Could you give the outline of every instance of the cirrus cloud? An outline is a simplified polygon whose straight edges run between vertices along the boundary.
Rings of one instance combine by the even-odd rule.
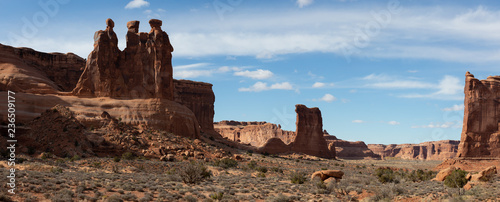
[[[133,0],[129,2],[125,7],[125,9],[133,9],[137,8],[146,7],[150,5],[150,3],[144,0]]]

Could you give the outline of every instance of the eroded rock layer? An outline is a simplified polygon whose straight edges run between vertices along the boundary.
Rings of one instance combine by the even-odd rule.
[[[85,66],[85,60],[82,58],[72,53],[63,54],[61,53],[47,53],[39,52],[29,48],[16,48],[0,44],[0,91],[4,91],[9,90],[18,92],[39,93],[55,93],[59,91],[71,91],[75,86]]]
[[[290,144],[294,140],[296,135],[295,132],[291,131],[282,130],[280,126],[275,124],[264,122],[249,122],[227,121],[222,121],[214,123],[215,130],[222,136],[232,141],[239,142],[243,144],[249,144],[253,146],[260,147],[264,145],[269,139],[274,138],[279,138],[285,144]]]
[[[460,145],[457,157],[489,157],[500,158],[500,76],[490,76],[484,80],[479,80],[467,71],[464,91],[465,95],[464,106],[465,104],[464,115],[464,119]]]
[[[214,129],[213,118],[215,113],[214,108],[215,96],[212,90],[212,84],[202,82],[198,82],[186,80],[174,80],[174,101],[175,101],[189,108],[195,115],[198,121],[203,132],[211,133],[215,133]]]
[[[368,147],[363,141],[358,141],[354,142],[343,140],[338,139],[332,140],[330,140],[325,137],[325,138],[329,144],[333,144],[335,148],[336,156],[340,158],[349,159],[380,159],[380,155],[376,154],[371,150]]]
[[[460,142],[455,140],[443,140],[441,141],[435,141],[425,142],[417,144],[392,144],[388,145],[376,144],[367,144],[368,148],[383,158],[390,157],[394,157],[404,159],[433,160],[444,160],[452,158],[456,156],[458,150],[458,146]]]

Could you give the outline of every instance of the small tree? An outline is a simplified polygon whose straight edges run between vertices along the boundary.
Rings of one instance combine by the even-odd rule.
[[[209,178],[213,175],[212,174],[202,163],[191,162],[179,170],[179,175],[184,183],[190,184],[194,184],[204,180],[204,179]]]
[[[462,170],[456,169],[458,170],[454,170],[450,175],[445,178],[444,184],[449,187],[454,188],[460,188],[464,187],[467,183],[467,179],[466,178],[467,172]]]

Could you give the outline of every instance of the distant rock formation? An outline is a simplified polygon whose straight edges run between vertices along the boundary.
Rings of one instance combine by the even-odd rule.
[[[283,140],[277,137],[270,138],[262,146],[258,148],[258,151],[272,154],[290,152],[295,152],[325,158],[335,158],[335,151],[330,150],[323,134],[321,111],[317,108],[308,108],[304,105],[297,104],[295,110],[297,114],[295,138],[288,144],[285,144]],[[261,124],[265,125],[268,123],[263,123]]]
[[[440,141],[435,141],[425,142],[417,144],[392,144],[388,145],[376,144],[367,144],[368,148],[383,158],[388,157],[394,157],[404,159],[431,160],[443,160],[453,158],[457,153],[458,149],[459,141],[451,140],[444,140]]]
[[[244,144],[249,144],[256,147],[260,147],[264,145],[268,140],[272,138],[276,138],[280,139],[285,144],[289,144],[295,139],[296,133],[291,131],[282,130],[280,126],[275,124],[264,122],[249,122],[227,121],[222,121],[214,123],[215,130],[222,136],[232,141],[238,142]]]
[[[315,156],[326,158],[335,158],[335,155],[331,153],[329,149],[326,141],[324,137],[322,120],[321,111],[317,108],[308,108],[304,105],[297,105],[295,110],[297,114],[296,127],[296,132],[297,134],[294,141],[290,144],[293,152],[299,152]]]
[[[465,95],[465,99],[464,103],[465,107],[464,112],[464,119],[460,145],[457,157],[467,158],[470,157],[487,157],[500,158],[500,76],[490,76],[485,80],[478,80],[469,72],[467,71],[464,91]]]
[[[9,90],[17,92],[36,93],[56,93],[59,91],[71,91],[75,86],[85,66],[85,60],[82,58],[72,53],[63,54],[61,53],[47,53],[39,52],[29,48],[16,48],[0,44],[0,76],[0,91],[4,91]]]
[[[333,144],[335,148],[336,156],[340,158],[347,159],[379,159],[381,158],[379,154],[376,154],[371,150],[368,147],[363,141],[359,141],[353,142],[339,139],[331,140],[325,136],[325,138],[329,144]]]

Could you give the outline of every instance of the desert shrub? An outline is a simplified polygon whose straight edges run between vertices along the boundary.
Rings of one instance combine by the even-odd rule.
[[[52,197],[52,201],[57,202],[73,201],[72,200],[72,199],[74,196],[74,192],[68,189],[63,189],[55,193]]]
[[[71,162],[76,161],[81,159],[81,157],[77,155],[73,155],[75,156],[71,157],[70,161],[73,161]]]
[[[185,200],[188,202],[197,202],[198,201],[197,198],[191,195],[188,195],[184,197],[184,201]]]
[[[248,167],[249,168],[253,170],[257,167],[257,162],[255,160],[251,160],[247,165]]]
[[[397,174],[392,170],[388,168],[378,168],[375,173],[375,174],[378,178],[379,182],[384,183],[389,183],[393,182],[395,183],[399,183],[399,179],[397,178]]]
[[[303,184],[306,180],[306,178],[305,173],[301,172],[296,172],[298,171],[291,173],[290,178],[291,182],[295,184]]]
[[[454,188],[461,188],[467,183],[467,179],[466,178],[467,172],[462,170],[454,170],[450,175],[445,178],[444,184],[449,187]]]
[[[270,169],[274,172],[279,173],[283,173],[283,169],[278,167],[273,167]]]
[[[222,158],[224,159],[216,160],[214,163],[215,166],[221,167],[225,169],[231,168],[233,167],[237,167],[238,163],[236,160],[228,158]]]
[[[224,195],[222,192],[215,192],[217,193],[213,193],[208,196],[211,198],[211,199],[219,201],[222,200],[222,199]]]
[[[122,159],[129,160],[133,160],[135,157],[135,155],[131,152],[126,152],[122,154]]]
[[[128,201],[135,201],[137,200],[137,196],[129,192],[121,196],[122,199]]]
[[[114,162],[120,162],[121,158],[119,156],[115,156],[113,159]]]
[[[426,171],[419,169],[418,170],[414,170],[410,172],[405,172],[405,176],[404,174],[405,179],[410,180],[408,181],[418,182],[427,181],[432,179],[435,177],[436,173],[432,171]]]
[[[265,173],[261,172],[260,171],[257,175],[257,177],[265,178],[266,177]]]
[[[290,198],[280,193],[281,194],[279,194],[276,196],[270,199],[269,201],[274,202],[288,202],[293,201]]]
[[[118,195],[115,194],[111,196],[106,199],[107,202],[123,202],[123,199]]]
[[[266,173],[268,171],[267,167],[261,166],[260,166],[256,168],[256,170],[262,173]]]
[[[194,184],[203,181],[203,180],[211,177],[212,174],[202,163],[198,163],[192,162],[188,164],[179,169],[179,175],[183,182],[189,184]]]

